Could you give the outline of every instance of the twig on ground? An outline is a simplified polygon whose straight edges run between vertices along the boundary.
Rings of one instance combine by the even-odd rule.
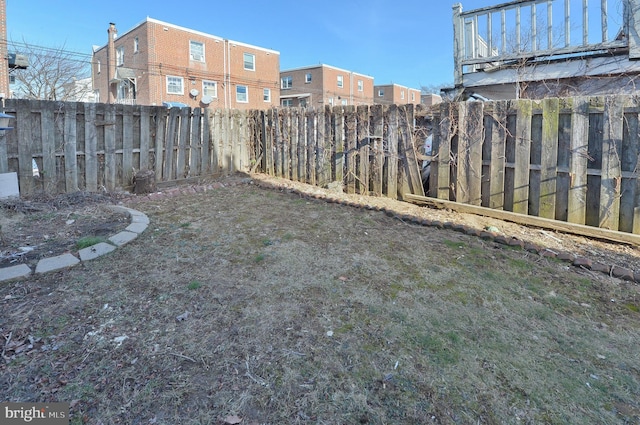
[[[246,367],[246,371],[245,375],[255,382],[262,386],[267,387],[268,387],[268,383],[261,378],[253,376],[250,371],[248,357],[245,363]]]
[[[177,353],[170,353],[172,352],[168,353],[168,354],[185,359],[190,361],[194,363],[196,363],[198,362],[194,359],[190,357]]]
[[[2,352],[1,354],[3,359],[5,359],[5,361],[6,361],[10,360],[5,356],[6,349],[10,342],[12,337],[12,331],[10,331],[7,338],[6,336],[5,339],[5,343],[3,347]]]

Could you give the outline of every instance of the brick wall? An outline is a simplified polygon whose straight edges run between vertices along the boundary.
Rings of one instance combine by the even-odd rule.
[[[114,49],[124,47],[124,68],[134,69],[136,76],[137,104],[160,105],[165,101],[184,103],[191,107],[211,107],[249,109],[265,109],[278,105],[279,91],[279,52],[226,40],[219,37],[147,18],[144,22],[119,36],[114,43]],[[107,48],[105,46],[94,54],[94,75],[96,86],[100,91],[100,101],[107,101],[107,84],[106,68],[102,65],[102,73],[97,73],[97,62],[106,63]],[[203,103],[203,81],[217,83],[217,96],[211,97],[208,104]],[[182,93],[168,93],[167,76],[180,78],[182,82]],[[202,60],[192,57],[190,50],[191,42],[202,43],[204,54]],[[255,71],[244,70],[244,53],[255,54]],[[236,102],[236,89],[238,85],[247,86],[248,96],[247,102]],[[271,97],[269,102],[265,102],[263,96],[263,88],[271,89]],[[134,42],[138,39],[139,52],[134,52]],[[111,85],[112,91],[117,85]],[[226,82],[224,74],[228,74]]]
[[[292,77],[292,88],[280,91],[284,98],[293,100],[291,106],[301,106],[301,102],[305,102],[309,106],[317,107],[324,105],[339,105],[343,104],[350,105],[373,104],[373,77],[325,65],[314,67],[308,67],[285,71],[280,73],[281,78]],[[342,87],[338,87],[338,76],[342,76]],[[358,91],[358,81],[362,81],[362,91]],[[311,74],[311,81],[307,82],[307,74]],[[308,95],[299,99],[297,95]]]

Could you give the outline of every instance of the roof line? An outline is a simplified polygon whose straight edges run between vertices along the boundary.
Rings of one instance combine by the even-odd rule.
[[[226,41],[229,43],[267,52],[269,53],[280,54],[280,52],[275,50],[253,45],[246,43],[228,39],[196,30],[180,26],[153,18],[147,16],[146,19],[140,22],[121,34],[118,34],[118,38],[122,37],[142,26],[144,23],[153,23],[198,35],[220,41]],[[103,45],[99,46],[93,48],[94,53],[106,47],[107,43]]]
[[[330,68],[335,70],[342,71],[347,73],[351,73],[355,75],[359,75],[365,77],[374,78],[373,76],[352,71],[321,63],[322,64],[306,66],[296,68],[292,68],[279,71],[282,73],[288,72],[297,71],[308,69],[312,69],[324,67]]]

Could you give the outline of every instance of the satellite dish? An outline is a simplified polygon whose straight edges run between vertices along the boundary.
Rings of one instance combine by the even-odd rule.
[[[199,92],[198,90],[194,88],[195,89],[191,89],[190,92],[191,96],[195,97],[198,96]]]
[[[212,100],[212,97],[208,95],[206,95],[201,98],[201,102],[206,105],[210,104]]]

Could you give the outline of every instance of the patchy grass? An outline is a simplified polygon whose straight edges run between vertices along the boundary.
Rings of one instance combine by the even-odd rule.
[[[76,243],[76,247],[78,250],[86,248],[97,244],[102,242],[106,242],[108,240],[104,237],[96,236],[87,236],[80,238]]]
[[[450,231],[409,225],[376,212],[301,199],[294,195],[246,185],[132,205],[151,217],[150,229],[133,242],[104,257],[69,270],[0,286],[0,327],[6,343],[9,333],[13,342],[0,368],[0,396],[7,401],[72,401],[71,423],[219,424],[228,415],[238,415],[247,424],[322,423],[326,424],[531,423],[632,423],[640,421],[640,357],[636,356],[640,330],[638,286],[490,243]],[[32,336],[33,346],[19,351],[16,345]]]

